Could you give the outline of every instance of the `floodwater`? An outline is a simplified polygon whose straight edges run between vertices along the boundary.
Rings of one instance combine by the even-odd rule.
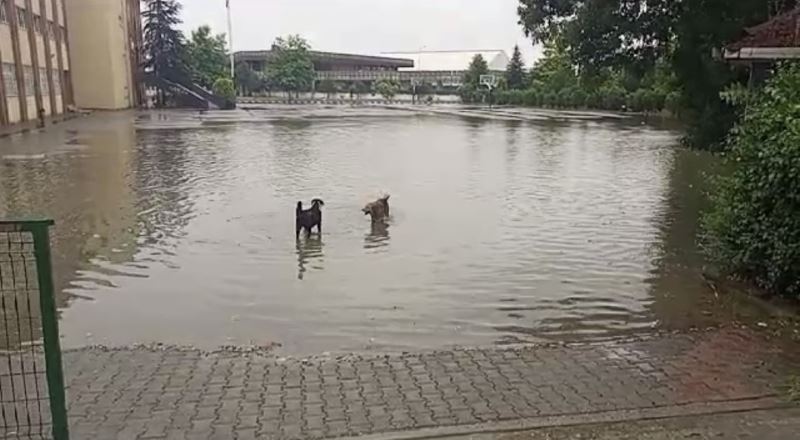
[[[712,294],[702,277],[696,242],[698,213],[704,204],[703,172],[713,171],[716,161],[710,156],[677,148],[677,133],[632,121],[608,119],[595,115],[492,119],[381,109],[346,110],[279,107],[214,116],[182,112],[99,114],[44,131],[0,140],[0,217],[53,216],[53,250],[65,347],[159,342],[212,348],[222,345],[282,345],[281,352],[294,354],[372,350],[396,350],[602,337],[652,329],[702,325],[729,318],[710,306]],[[294,240],[294,208],[298,199],[308,203],[314,196],[324,199],[323,236]],[[360,209],[383,192],[391,194],[392,218],[387,227],[373,227]]]

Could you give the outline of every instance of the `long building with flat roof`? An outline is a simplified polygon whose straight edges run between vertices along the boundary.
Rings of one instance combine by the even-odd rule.
[[[455,51],[434,51],[386,53],[379,56],[362,55],[315,51],[310,51],[312,60],[318,81],[328,80],[340,83],[357,82],[371,83],[383,79],[394,80],[406,85],[423,83],[452,89],[462,85],[465,72],[474,56],[479,53],[486,59],[490,71],[501,72],[505,70],[509,60],[504,50],[459,50]],[[236,63],[245,62],[254,70],[263,72],[274,55],[271,50],[263,51],[243,51],[235,53]]]
[[[336,71],[397,71],[401,68],[414,68],[414,61],[410,59],[381,56],[373,56],[319,51],[309,51],[315,71],[319,72]],[[246,62],[253,70],[263,71],[268,63],[276,54],[270,50],[260,51],[242,51],[234,53],[235,63]]]
[[[409,58],[414,60],[414,66],[401,68],[401,70],[412,71],[425,71],[429,72],[436,71],[466,71],[475,56],[480,55],[486,60],[489,70],[497,72],[505,71],[510,61],[508,56],[504,50],[496,49],[490,50],[439,50],[383,53],[383,56]]]

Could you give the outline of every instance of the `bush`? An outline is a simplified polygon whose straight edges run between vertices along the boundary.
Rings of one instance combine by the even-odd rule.
[[[479,89],[469,86],[465,86],[460,89],[459,94],[463,103],[470,104],[476,103],[480,103],[484,102],[485,92]]]
[[[545,92],[542,98],[542,104],[545,106],[550,107],[554,107],[557,105],[558,101],[558,96],[556,93],[552,92]]]
[[[386,79],[382,79],[377,81],[374,88],[377,93],[387,100],[392,100],[401,88],[395,81]]]
[[[523,105],[524,103],[525,94],[524,91],[520,90],[511,90],[509,96],[509,104],[514,105]]]
[[[783,65],[776,77],[751,100],[743,118],[732,132],[727,160],[732,167],[731,175],[719,179],[714,193],[712,210],[704,216],[704,248],[718,265],[731,273],[753,281],[766,290],[797,298],[800,294],[800,65]]]
[[[653,90],[652,92],[653,106],[652,110],[660,112],[660,111],[664,110],[665,106],[666,98],[666,94],[659,90]]]
[[[530,89],[524,92],[523,100],[523,104],[529,106],[542,106],[542,99],[540,94],[534,89]]]
[[[598,109],[602,107],[602,98],[601,94],[597,92],[589,93],[586,100],[586,106],[592,109]]]
[[[681,104],[681,94],[677,91],[673,91],[666,95],[663,108],[675,116],[679,116],[680,112]]]
[[[626,102],[626,91],[620,87],[615,86],[613,87],[608,87],[600,89],[600,104],[601,108],[608,110],[618,111],[622,109]]]
[[[214,83],[212,88],[213,93],[223,98],[227,101],[231,103],[235,102],[236,95],[235,90],[234,82],[229,78],[218,78]]]
[[[582,108],[586,107],[588,96],[586,92],[580,89],[576,89],[572,91],[571,100],[571,106],[575,108]]]

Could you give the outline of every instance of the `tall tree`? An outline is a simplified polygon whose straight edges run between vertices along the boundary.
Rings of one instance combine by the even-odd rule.
[[[210,90],[217,79],[229,77],[229,65],[226,38],[225,34],[212,35],[210,26],[204,25],[191,32],[191,38],[186,45],[186,58],[193,81]]]
[[[544,43],[544,57],[537,61],[531,70],[531,85],[539,89],[549,89],[552,91],[557,91],[569,87],[574,87],[577,83],[577,79],[575,71],[575,67],[567,51],[562,39],[558,38]]]
[[[243,95],[250,95],[254,92],[258,91],[262,86],[261,81],[256,72],[251,68],[249,64],[241,62],[235,66],[235,80],[236,86]]]
[[[337,86],[331,79],[326,79],[318,83],[316,91],[326,94],[326,98],[330,98],[332,95],[338,91]]]
[[[507,88],[516,90],[525,88],[525,76],[524,63],[521,52],[518,45],[515,45],[512,57],[508,65],[505,74]]]
[[[734,112],[721,101],[719,94],[735,77],[733,69],[712,57],[713,51],[738,38],[744,27],[756,24],[768,18],[769,14],[787,10],[797,4],[798,0],[716,0],[694,1],[654,0],[521,0],[518,10],[524,31],[537,42],[551,41],[562,35],[565,39],[569,53],[582,72],[590,72],[610,66],[620,67],[641,77],[660,58],[669,57],[682,92],[683,114],[689,123],[687,140],[695,146],[708,147],[719,142],[727,132],[734,119]]]
[[[306,40],[298,35],[291,35],[286,38],[278,37],[272,47],[273,56],[266,68],[267,78],[280,89],[289,92],[298,92],[310,89],[315,77],[314,68],[309,51],[310,47]]]
[[[182,33],[176,28],[181,22],[179,15],[182,6],[175,0],[144,0],[145,6],[142,15],[144,23],[143,31],[144,35],[145,68],[158,76],[178,77],[185,75],[184,56],[184,41]]]
[[[489,73],[488,64],[481,54],[476,54],[471,61],[464,78],[464,82],[466,86],[476,89],[480,88],[480,76],[485,75]]]

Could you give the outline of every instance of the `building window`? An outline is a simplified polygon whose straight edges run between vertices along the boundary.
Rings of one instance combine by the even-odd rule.
[[[41,34],[43,30],[42,27],[42,19],[40,15],[34,15],[33,21],[34,27],[34,29],[36,32]]]
[[[47,25],[47,35],[51,38],[55,39],[57,34],[56,33],[56,26],[54,22],[48,20]]]
[[[18,96],[18,87],[16,77],[15,65],[10,63],[2,63],[3,76],[6,94],[7,97],[14,97]]]
[[[47,80],[47,70],[44,68],[40,68],[39,71],[39,79],[41,91],[42,95],[49,95],[49,84]]]
[[[7,11],[7,0],[0,0],[0,23],[6,23],[8,22]]]
[[[16,10],[17,8],[18,25],[21,27],[27,27],[27,14],[24,8],[18,7],[17,5]]]
[[[25,66],[23,70],[24,72],[24,81],[26,96],[35,96],[34,81],[34,73],[33,68],[29,66]]]
[[[67,41],[67,36],[66,29],[64,26],[60,26],[60,30],[61,36],[62,41]]]
[[[60,77],[59,72],[58,70],[53,70],[51,73],[53,80],[53,90],[55,95],[57,96],[62,94],[61,85],[61,81]]]

